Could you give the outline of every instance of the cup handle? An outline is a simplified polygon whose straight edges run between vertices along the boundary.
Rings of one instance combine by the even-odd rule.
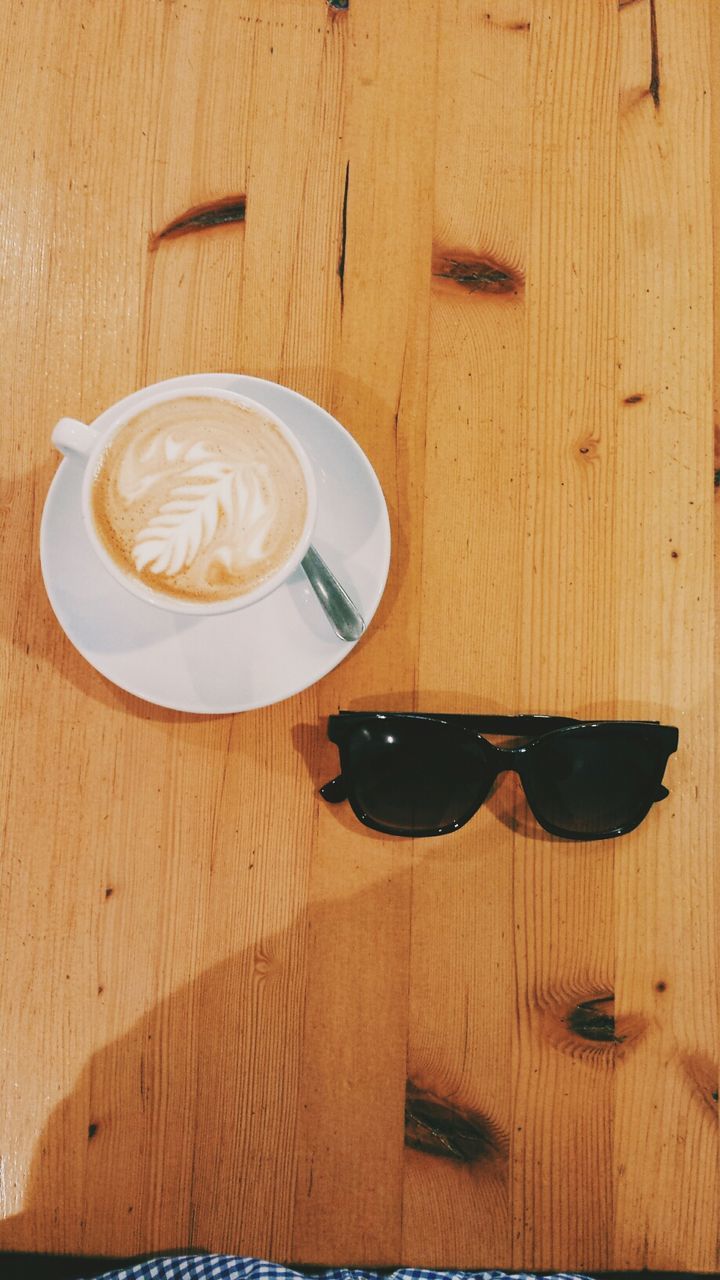
[[[84,423],[69,417],[59,419],[53,430],[51,437],[52,444],[67,457],[86,458],[98,438],[98,432]]]

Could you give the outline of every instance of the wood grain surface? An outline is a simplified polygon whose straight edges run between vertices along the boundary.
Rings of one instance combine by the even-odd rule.
[[[710,1271],[718,1267],[718,1060],[713,470],[713,369],[719,358],[713,228],[720,226],[720,20],[711,0],[391,0],[34,0],[5,0],[0,68],[2,348],[3,759],[0,1249],[122,1255],[191,1246],[305,1263]],[[157,708],[116,689],[79,657],[58,626],[44,592],[38,561],[38,524],[56,461],[48,435],[63,413],[89,420],[128,391],[165,377],[206,370],[247,372],[294,387],[338,416],[374,463],[392,512],[393,560],[386,594],[369,633],[341,666],[306,693],[262,711],[198,718]],[[535,825],[510,774],[471,823],[453,836],[416,842],[373,834],[316,793],[337,767],[324,722],[339,707],[654,718],[680,726],[680,749],[667,770],[671,794],[634,833],[613,842],[562,844]]]

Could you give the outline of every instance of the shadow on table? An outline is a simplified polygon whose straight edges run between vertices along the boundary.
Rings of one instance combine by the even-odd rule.
[[[146,1012],[127,1033],[93,1055],[79,1074],[72,1091],[50,1115],[34,1151],[21,1212],[0,1222],[0,1276],[91,1274],[64,1270],[66,1260],[27,1263],[26,1250],[71,1251],[92,1259],[125,1257],[152,1249],[155,1253],[218,1250],[284,1260],[291,1250],[295,1191],[295,1128],[299,1113],[298,1102],[318,1054],[305,1040],[303,972],[308,959],[309,931],[323,938],[324,957],[331,954],[335,937],[347,953],[347,937],[367,933],[386,914],[387,896],[408,893],[408,871],[397,877],[388,876],[388,851],[369,844],[368,856],[377,860],[379,883],[365,892],[301,913],[286,930],[271,934],[229,959],[214,966]],[[360,1062],[331,1103],[342,1128],[342,1109],[369,1106]],[[388,966],[402,972],[407,963],[407,938],[401,930],[394,945],[383,944]],[[396,1128],[390,1135],[375,1135],[387,1148],[387,1159],[399,1160]],[[348,1036],[357,1021],[349,995]],[[378,974],[379,983],[398,983],[391,972]],[[322,1042],[323,1029],[315,1016],[312,1027]],[[109,985],[102,998],[113,998]],[[348,1158],[362,1160],[362,1151]]]
[[[295,1205],[295,1127],[319,1051],[307,1044],[302,977],[312,936],[322,937],[326,959],[336,938],[346,957],[348,935],[358,937],[358,955],[371,946],[373,922],[387,918],[387,895],[409,895],[410,869],[387,876],[389,846],[371,843],[367,851],[377,862],[381,881],[362,893],[322,905],[298,916],[287,930],[269,936],[205,972],[143,1015],[126,1034],[94,1054],[80,1073],[72,1092],[52,1111],[35,1150],[21,1213],[0,1223],[0,1280],[81,1280],[143,1255],[221,1251],[285,1262],[292,1258]],[[373,1105],[363,1078],[363,1056],[344,1059],[342,1077],[328,1102],[336,1130],[344,1130],[343,1110]],[[395,943],[382,943],[387,972],[376,975],[379,985],[397,983],[407,964],[407,936],[399,929]],[[373,1146],[385,1146],[379,1157],[391,1163],[403,1158],[396,1125],[371,1134]],[[332,996],[333,1044],[338,1044],[338,992]],[[39,1245],[54,1251],[73,1250],[73,1255],[28,1253]],[[364,1164],[367,1151],[349,1150],[347,1160]],[[510,1217],[502,1171],[500,1211]],[[316,1012],[312,1027],[322,1043],[322,1016]],[[352,991],[352,979],[338,967],[338,980]],[[444,855],[440,841],[426,855],[433,860]],[[319,1160],[327,1134],[314,1134]],[[368,1032],[375,1040],[387,1030],[380,1024]],[[383,1223],[374,1225],[378,1242],[383,1238]],[[488,1111],[496,1104],[489,1082]],[[475,846],[477,859],[493,855]],[[355,1024],[349,1017],[347,1037]]]

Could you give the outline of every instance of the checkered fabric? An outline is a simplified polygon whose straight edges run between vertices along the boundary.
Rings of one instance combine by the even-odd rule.
[[[391,1273],[348,1269],[333,1269],[314,1272],[311,1277],[287,1267],[258,1259],[220,1255],[159,1257],[128,1268],[105,1273],[97,1280],[591,1280],[576,1273],[511,1273],[499,1270],[467,1271],[439,1271],[420,1269],[400,1269]]]

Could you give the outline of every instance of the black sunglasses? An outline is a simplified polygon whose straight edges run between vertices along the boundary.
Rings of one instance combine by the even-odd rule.
[[[324,798],[333,804],[348,799],[357,818],[368,827],[394,835],[420,837],[440,835],[459,829],[477,812],[499,774],[510,769],[519,775],[530,807],[539,824],[552,835],[575,840],[595,840],[623,835],[640,825],[654,803],[670,794],[661,782],[667,761],[678,745],[678,729],[652,721],[581,721],[555,716],[452,715],[342,711],[328,719],[328,736],[339,748],[342,773],[320,789]],[[487,741],[482,732],[530,739],[519,745],[499,747]]]

